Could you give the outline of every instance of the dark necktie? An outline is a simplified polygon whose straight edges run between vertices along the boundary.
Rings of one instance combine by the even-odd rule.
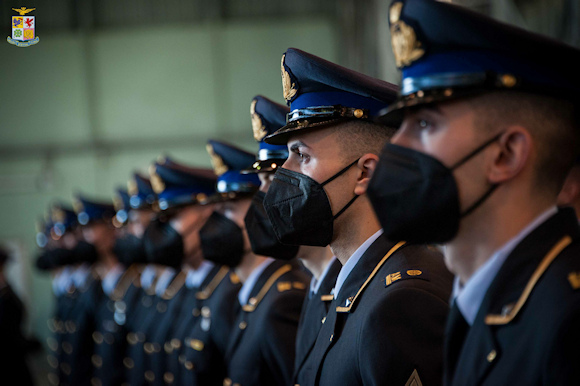
[[[448,316],[445,337],[445,345],[444,343],[445,356],[444,375],[445,385],[451,385],[459,357],[466,336],[470,327],[469,325],[461,313],[455,301]]]

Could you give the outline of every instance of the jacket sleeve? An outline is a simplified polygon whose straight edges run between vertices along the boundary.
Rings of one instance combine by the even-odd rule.
[[[368,314],[359,333],[359,344],[358,363],[363,385],[406,384],[415,370],[416,370],[423,385],[442,385],[443,343],[443,338],[448,309],[448,305],[442,300],[425,290],[400,282],[401,287],[394,290]]]

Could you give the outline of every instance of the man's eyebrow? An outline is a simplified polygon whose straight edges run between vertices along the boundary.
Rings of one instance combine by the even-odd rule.
[[[409,116],[414,115],[416,115],[422,113],[428,113],[444,117],[445,115],[441,109],[436,105],[431,104],[431,105],[422,106],[418,106],[409,110],[408,112]]]
[[[301,147],[305,148],[309,148],[305,143],[299,140],[294,142],[293,142],[291,146],[290,145],[290,150],[294,152],[299,151],[297,150]]]

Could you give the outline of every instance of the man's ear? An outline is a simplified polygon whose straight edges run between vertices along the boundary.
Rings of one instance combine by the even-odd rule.
[[[533,140],[528,130],[521,126],[511,126],[505,130],[498,140],[499,145],[492,154],[493,159],[488,169],[488,181],[492,184],[499,184],[512,179],[521,173],[524,168],[530,163],[531,156],[533,149]]]
[[[370,180],[373,174],[379,159],[377,155],[371,153],[367,153],[360,157],[360,158],[356,165],[359,171],[359,177],[358,177],[354,192],[357,195],[362,195],[366,193]]]
[[[574,166],[569,173],[559,194],[557,198],[557,204],[560,206],[567,206],[574,205],[580,198],[580,166]]]

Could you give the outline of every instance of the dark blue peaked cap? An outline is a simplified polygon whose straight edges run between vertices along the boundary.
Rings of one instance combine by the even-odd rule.
[[[406,107],[450,99],[493,90],[514,90],[542,94],[576,101],[580,85],[580,73],[575,66],[580,60],[580,50],[543,36],[526,31],[497,21],[459,6],[431,0],[396,0],[391,4],[389,17],[393,50],[397,65],[402,71],[401,97],[388,110],[393,111]]]
[[[295,48],[289,48],[283,56],[281,66],[284,98],[290,106],[291,111],[288,115],[286,125],[276,132],[266,138],[266,142],[273,144],[286,144],[288,137],[293,133],[299,130],[318,128],[322,126],[349,120],[373,120],[397,98],[398,86],[356,72]]]
[[[79,224],[86,225],[90,222],[95,221],[101,221],[110,222],[115,215],[115,209],[113,204],[94,201],[90,200],[79,194],[77,194],[73,202],[74,209],[76,213]]]
[[[130,207],[130,196],[127,190],[121,188],[117,188],[115,194],[113,198],[113,202],[116,212],[115,219],[117,220],[112,222],[117,226],[119,226],[126,223],[128,219],[128,212],[131,208]]]
[[[67,207],[61,203],[53,203],[51,210],[50,221],[53,225],[54,232],[57,237],[63,236],[65,232],[74,228],[78,223],[76,214],[72,208]]]
[[[213,140],[209,140],[206,148],[210,156],[214,172],[218,176],[216,188],[218,194],[213,198],[234,198],[239,194],[253,193],[259,188],[260,184],[259,177],[255,174],[243,174],[242,170],[248,169],[254,162],[255,156],[251,153],[224,142]]]
[[[134,173],[132,179],[128,181],[128,192],[130,196],[130,208],[135,209],[144,209],[151,208],[156,200],[156,195],[149,179],[138,173]],[[168,164],[173,161],[165,159],[164,163]]]
[[[209,197],[215,193],[216,176],[210,169],[196,168],[189,167],[176,162],[165,159],[161,159],[160,161],[152,165],[150,169],[151,184],[157,196],[158,207],[161,211],[186,205],[201,204],[206,204]]]
[[[258,95],[252,99],[250,111],[253,132],[255,140],[259,142],[259,150],[256,159],[251,168],[246,169],[241,172],[246,173],[273,172],[281,166],[288,157],[289,154],[286,145],[275,145],[266,143],[264,140],[267,136],[274,133],[286,124],[286,115],[290,111],[288,107],[274,102],[265,97]]]

